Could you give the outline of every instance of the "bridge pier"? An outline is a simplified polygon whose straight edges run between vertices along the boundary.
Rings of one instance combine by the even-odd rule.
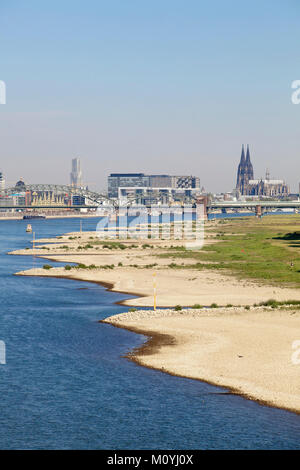
[[[207,220],[208,218],[208,197],[206,196],[199,196],[196,201],[196,204],[202,204],[203,206],[203,214],[204,220]]]
[[[262,213],[263,213],[261,205],[256,205],[255,210],[256,217],[260,218],[262,217]]]

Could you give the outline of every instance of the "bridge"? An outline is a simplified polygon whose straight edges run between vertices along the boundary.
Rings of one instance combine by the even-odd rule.
[[[88,209],[94,209],[100,206],[106,207],[108,206],[114,208],[130,206],[135,204],[139,204],[138,196],[129,195],[125,198],[115,199],[109,198],[106,194],[94,192],[89,190],[66,185],[44,184],[31,184],[27,185],[21,182],[15,186],[4,190],[0,190],[0,209],[79,209],[83,208]],[[86,199],[84,204],[80,202],[76,204],[72,204],[73,196],[81,196]],[[186,203],[195,203],[195,196],[191,196],[184,201]],[[155,196],[156,200],[163,202],[164,194]]]
[[[263,212],[267,210],[282,209],[300,209],[300,201],[268,201],[258,200],[256,201],[251,201],[235,202],[231,201],[213,202],[208,202],[207,206],[207,210],[208,214],[211,210],[219,210],[226,212],[227,209],[246,209],[252,212],[252,211],[256,213],[256,215],[261,216]]]
[[[0,209],[67,209],[96,208],[104,202],[114,203],[108,197],[107,195],[95,192],[89,190],[66,185],[44,184],[33,184],[27,185],[23,184],[8,188],[4,190],[0,190]],[[85,204],[72,204],[72,196],[80,196],[85,198],[88,202]],[[14,195],[16,197],[15,201],[11,201]],[[19,198],[23,198],[23,202],[20,202]]]
[[[136,197],[128,197],[127,201],[123,200],[111,199],[105,194],[95,192],[85,189],[67,185],[45,184],[31,184],[27,185],[24,183],[0,191],[0,209],[16,209],[20,210],[35,209],[60,209],[65,210],[86,208],[84,209],[95,209],[100,206],[106,207],[109,206],[115,209],[132,205],[137,201]],[[296,201],[270,201],[266,200],[238,201],[210,201],[207,196],[203,196],[191,195],[189,201],[185,201],[193,204],[197,203],[203,203],[205,207],[206,213],[216,210],[220,210],[224,212],[229,209],[233,209],[240,210],[245,209],[255,212],[259,217],[265,210],[280,209],[300,209],[300,200]],[[81,196],[85,198],[85,203],[72,204],[72,196]],[[16,200],[11,200],[14,195]],[[21,202],[19,198],[22,198]]]

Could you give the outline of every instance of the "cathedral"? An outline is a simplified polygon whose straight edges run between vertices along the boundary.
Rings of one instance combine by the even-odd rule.
[[[236,190],[239,195],[250,196],[279,197],[285,197],[289,195],[289,188],[283,180],[271,180],[268,170],[267,170],[265,179],[254,179],[254,175],[253,168],[250,157],[249,145],[247,145],[246,158],[245,155],[244,144],[242,147],[241,159],[238,168]]]
[[[254,179],[254,175],[253,168],[250,157],[249,145],[247,145],[247,149],[246,158],[245,157],[244,144],[242,147],[242,151],[240,163],[238,167],[237,182],[236,188],[240,193],[242,195],[247,194],[247,189],[249,182],[249,181]]]

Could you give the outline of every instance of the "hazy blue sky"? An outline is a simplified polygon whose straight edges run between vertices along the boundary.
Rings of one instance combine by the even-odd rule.
[[[0,167],[11,184],[22,176],[26,182],[47,182],[68,183],[72,157],[81,156],[85,182],[94,188],[104,188],[108,172],[128,171],[198,175],[208,191],[227,191],[234,187],[242,143],[249,143],[256,177],[262,176],[268,166],[272,176],[285,178],[295,191],[300,180],[299,164],[300,144],[300,107],[291,103],[291,82],[300,78],[300,13],[299,0],[206,1],[196,0],[35,0],[0,0],[0,78],[7,84],[7,105],[0,105]]]

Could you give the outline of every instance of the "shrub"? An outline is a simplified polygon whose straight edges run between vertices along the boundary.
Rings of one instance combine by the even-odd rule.
[[[135,308],[131,308],[130,307],[129,312],[135,312],[138,310]]]
[[[176,305],[174,308],[175,311],[181,311],[182,310],[182,306],[180,305]]]
[[[71,266],[69,265],[65,265],[64,269],[69,271],[70,269],[71,271]]]
[[[250,306],[248,305],[247,304],[244,308],[247,310],[250,310]]]
[[[216,303],[212,303],[210,306],[210,308],[218,308],[218,305]]]
[[[279,302],[278,302],[274,299],[269,299],[268,301],[262,302],[258,305],[263,306],[270,306],[271,308],[275,308],[279,306]]]
[[[77,266],[78,269],[86,269],[87,267],[85,264],[81,263],[80,262]]]
[[[199,309],[203,308],[203,306],[199,304],[195,304],[191,307],[194,309]]]
[[[50,265],[45,264],[44,266],[43,264],[43,269],[48,270],[52,269],[52,266]]]
[[[118,266],[122,267],[120,266],[123,266],[123,263],[121,262],[119,262],[118,265]]]

